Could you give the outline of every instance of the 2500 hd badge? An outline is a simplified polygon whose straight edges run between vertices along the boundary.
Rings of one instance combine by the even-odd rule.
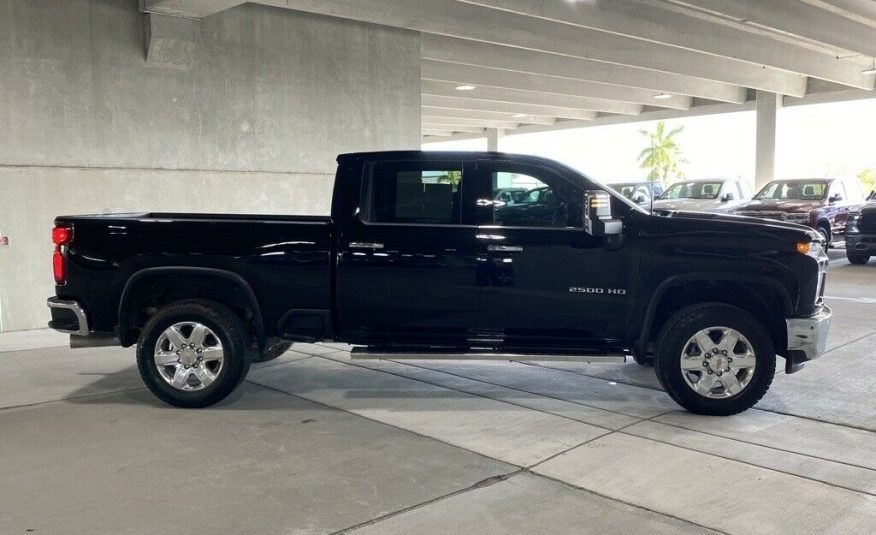
[[[626,295],[626,289],[614,288],[601,288],[579,287],[573,286],[569,288],[569,292],[574,293],[597,294],[601,294]]]

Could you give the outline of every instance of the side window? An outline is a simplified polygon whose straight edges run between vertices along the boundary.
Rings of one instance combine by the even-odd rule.
[[[558,227],[577,226],[580,211],[581,193],[548,171],[528,166],[508,165],[494,165],[491,176],[493,199],[493,214],[492,223],[496,225],[527,227]],[[507,202],[500,194],[510,191],[520,192]]]
[[[852,202],[863,202],[864,198],[862,188],[861,190],[860,182],[856,180],[849,180],[846,184],[845,189],[848,196],[847,199]]]
[[[462,180],[462,165],[458,163],[402,162],[383,162],[372,165],[368,202],[367,220],[371,222],[386,223],[455,224],[460,223],[460,191]]]
[[[828,199],[834,198],[835,195],[839,195],[839,200],[844,200],[848,197],[846,197],[845,189],[841,181],[837,180],[837,181],[832,182],[829,191]]]

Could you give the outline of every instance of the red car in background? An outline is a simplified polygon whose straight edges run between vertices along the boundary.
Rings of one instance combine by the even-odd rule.
[[[849,213],[859,208],[864,202],[864,192],[858,179],[843,179],[819,178],[817,179],[782,179],[769,182],[757,193],[751,201],[736,208],[733,213],[748,216],[791,222],[809,226],[820,232],[829,245],[832,241],[842,240]]]

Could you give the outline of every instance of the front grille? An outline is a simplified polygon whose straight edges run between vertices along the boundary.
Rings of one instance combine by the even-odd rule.
[[[745,216],[784,221],[786,220],[787,216],[785,212],[754,211],[741,211],[737,214]]]
[[[858,226],[861,232],[868,233],[876,233],[876,214],[870,213],[860,215]]]

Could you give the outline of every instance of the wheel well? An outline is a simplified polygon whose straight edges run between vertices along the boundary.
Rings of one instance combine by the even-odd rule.
[[[215,274],[192,272],[158,272],[145,274],[130,281],[122,294],[119,313],[119,337],[123,347],[135,343],[143,326],[161,307],[180,300],[196,298],[209,300],[221,303],[233,311],[241,320],[247,331],[255,341],[263,337],[260,313],[248,287],[233,279]]]
[[[665,323],[678,311],[688,306],[706,302],[722,303],[738,307],[750,313],[764,325],[772,337],[777,352],[781,353],[787,348],[787,333],[785,321],[785,303],[778,291],[766,283],[731,281],[696,281],[682,283],[669,287],[662,295],[655,309],[648,333],[647,345],[650,351]]]

